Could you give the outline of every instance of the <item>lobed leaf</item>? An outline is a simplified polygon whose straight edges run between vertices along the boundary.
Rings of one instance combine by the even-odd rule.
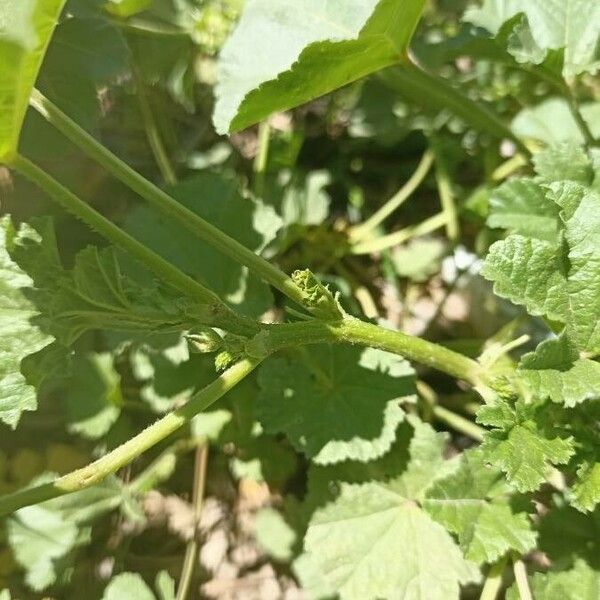
[[[219,82],[216,89],[217,100],[214,116],[214,123],[219,133],[234,132],[260,121],[274,112],[289,109],[312,100],[380,69],[403,60],[411,37],[424,6],[424,0],[300,0],[248,0],[239,24],[223,48],[219,64]]]

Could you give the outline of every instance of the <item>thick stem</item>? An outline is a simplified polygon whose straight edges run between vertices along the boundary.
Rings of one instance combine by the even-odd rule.
[[[343,320],[326,322],[322,321],[312,321],[269,326],[251,340],[247,348],[250,354],[262,357],[278,350],[307,344],[330,343],[346,343],[357,344],[376,348],[400,355],[408,359],[425,365],[477,386],[482,384],[483,373],[481,367],[476,361],[434,343],[396,331],[391,330],[346,316]]]
[[[23,507],[39,503],[93,486],[120,469],[149,449],[191,421],[193,417],[207,408],[224,395],[254,370],[261,360],[245,359],[231,367],[214,381],[192,397],[186,405],[168,414],[130,440],[91,464],[57,479],[53,482],[40,486],[23,490],[7,496],[0,498],[0,516],[8,515]]]
[[[508,560],[508,556],[505,556],[496,563],[491,566],[485,581],[480,598],[479,600],[496,600],[502,586],[502,577]]]
[[[417,225],[408,227],[388,235],[365,241],[357,244],[351,247],[351,253],[357,255],[368,254],[384,250],[401,244],[415,237],[428,234],[442,227],[447,224],[448,217],[446,213],[442,212],[427,219]]]
[[[109,241],[117,245],[135,257],[154,272],[163,281],[173,286],[183,294],[203,304],[208,305],[210,316],[215,326],[232,327],[236,332],[248,334],[256,333],[259,328],[258,324],[238,316],[222,302],[216,294],[179,270],[107,219],[58,182],[43,170],[24,157],[17,156],[10,162],[12,167],[43,189],[50,197]]]
[[[175,219],[197,236],[237,262],[247,267],[254,273],[302,306],[304,305],[302,292],[286,274],[273,265],[221,231],[181,204],[139,174],[98,142],[35,89],[29,102],[38,112],[90,157],[95,160],[114,176],[165,214]]]
[[[415,191],[425,178],[433,163],[433,153],[428,150],[424,154],[417,168],[411,177],[399,191],[368,219],[363,223],[351,229],[349,233],[351,242],[357,242],[365,238],[371,231],[377,227],[389,216],[403,204]]]
[[[488,110],[454,88],[444,79],[431,74],[422,69],[414,63],[408,61],[401,65],[385,70],[381,75],[387,84],[416,104],[435,111],[447,110],[459,117],[478,131],[487,133],[499,139],[511,139],[524,155],[530,156],[530,152],[525,145],[500,118]]]

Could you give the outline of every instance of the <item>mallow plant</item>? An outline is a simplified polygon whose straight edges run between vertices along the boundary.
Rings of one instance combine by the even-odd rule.
[[[417,34],[433,9],[422,0],[247,0],[217,60],[213,124],[219,135],[230,136],[259,125],[252,186],[202,180],[197,188],[178,180],[144,94],[139,94],[149,142],[164,182],[146,177],[106,147],[86,121],[84,83],[52,69],[53,33],[62,31],[62,52],[93,18],[117,33],[142,27],[152,2],[67,3],[63,0],[0,0],[0,161],[20,182],[28,181],[58,205],[53,216],[2,217],[0,232],[0,420],[18,436],[20,423],[41,404],[42,392],[65,378],[79,390],[73,401],[68,433],[101,442],[128,405],[122,398],[88,410],[85,371],[96,368],[113,394],[120,394],[114,363],[125,347],[136,356],[179,340],[202,362],[189,370],[185,398],[158,407],[147,425],[116,443],[98,444],[88,464],[61,474],[44,473],[0,498],[7,540],[32,589],[41,591],[61,580],[61,565],[77,554],[95,521],[114,511],[143,520],[140,498],[161,481],[160,468],[184,452],[183,433],[199,427],[227,400],[234,408],[249,393],[255,405],[248,419],[303,461],[304,493],[280,505],[280,525],[293,533],[290,545],[281,553],[308,597],[349,600],[495,598],[592,600],[600,596],[600,163],[594,76],[599,67],[600,5],[590,0],[488,0],[465,11],[460,35],[428,49]],[[358,82],[380,86],[421,113],[422,135],[428,145],[414,175],[389,201],[363,211],[343,228],[322,216],[318,221],[330,249],[319,264],[297,264],[287,273],[281,257],[295,227],[312,225],[305,198],[290,193],[277,207],[267,201],[271,184],[266,170],[273,119]],[[451,245],[468,244],[462,223],[470,207],[459,202],[451,181],[452,165],[435,120],[440,116],[461,126],[482,152],[511,155],[481,188],[485,206],[468,225],[479,236],[480,276],[491,283],[486,293],[513,311],[497,332],[469,347],[409,334],[380,318],[371,298],[343,265],[361,257],[382,265],[406,242],[443,230]],[[487,99],[481,80],[457,83],[437,68],[444,57],[486,58],[550,91],[555,111],[509,119]],[[85,186],[65,184],[30,151],[36,125],[68,142],[70,150],[118,182],[139,202],[126,218],[85,197]],[[434,168],[441,211],[409,227],[389,232],[383,227]],[[156,597],[153,589],[137,575],[122,572],[109,583],[104,598]],[[62,210],[94,232],[94,244],[65,253],[63,246]],[[108,42],[105,56],[76,55],[82,72],[107,74],[127,47]],[[178,584],[165,572],[156,581],[157,598],[183,598],[188,594],[189,567]],[[91,334],[111,340],[110,351],[80,358]],[[24,532],[34,527],[57,536],[51,545],[30,545]],[[447,389],[457,390],[451,407],[440,400]],[[429,372],[441,373],[439,389],[426,381]],[[143,458],[157,446],[163,452],[149,465]],[[198,190],[215,196],[203,203],[193,202]],[[119,476],[130,464],[137,476],[126,480]],[[358,309],[341,281],[357,291]],[[92,104],[103,88],[92,82]]]

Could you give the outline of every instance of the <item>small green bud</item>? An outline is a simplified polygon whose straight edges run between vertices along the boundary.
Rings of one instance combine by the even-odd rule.
[[[191,333],[186,336],[190,352],[203,354],[216,352],[223,348],[224,341],[218,333],[211,329],[206,328],[198,332]]]
[[[317,310],[323,318],[332,319],[339,319],[343,317],[343,313],[338,301],[330,291],[327,286],[323,285],[315,275],[309,269],[304,270],[297,270],[292,275],[292,279],[297,286],[302,290],[306,306]]]

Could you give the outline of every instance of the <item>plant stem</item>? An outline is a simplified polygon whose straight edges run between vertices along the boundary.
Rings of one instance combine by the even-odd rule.
[[[479,600],[496,600],[497,597],[502,585],[502,576],[508,560],[508,556],[506,555],[491,567],[486,578],[481,595]]]
[[[529,585],[526,568],[521,558],[515,555],[513,559],[513,570],[520,600],[533,600],[533,598]]]
[[[132,461],[154,445],[163,440],[189,422],[199,413],[215,402],[253,371],[261,361],[254,359],[244,359],[236,364],[220,375],[217,379],[193,396],[187,404],[165,416],[125,443],[89,465],[56,479],[54,482],[16,492],[0,498],[0,516],[8,515],[23,507],[39,503],[93,486]]]
[[[136,65],[133,63],[132,70],[141,112],[144,123],[147,139],[162,176],[165,182],[170,185],[175,185],[177,182],[177,177],[162,140],[159,129],[150,104],[145,84]]]
[[[407,358],[466,381],[475,386],[482,384],[483,372],[480,366],[476,361],[434,343],[396,331],[391,330],[350,317],[337,321],[311,321],[267,326],[248,343],[247,350],[251,355],[262,357],[278,350],[307,344],[330,343],[346,343],[357,344],[381,349]]]
[[[304,301],[302,292],[286,274],[273,265],[221,231],[181,204],[139,174],[98,142],[39,92],[34,89],[30,102],[31,106],[35,109],[70,140],[89,156],[95,160],[114,176],[165,214],[175,219],[197,236],[237,262],[247,267],[254,273],[289,297],[303,307]]]
[[[270,140],[271,128],[268,121],[266,120],[260,123],[258,133],[258,148],[253,167],[255,176],[254,181],[254,193],[261,199],[264,193],[265,175],[268,159]]]
[[[355,243],[365,238],[374,229],[403,204],[414,192],[423,181],[430,169],[433,163],[433,153],[429,150],[424,153],[417,168],[411,177],[397,193],[381,207],[368,219],[363,223],[350,229],[349,233],[350,241]]]
[[[446,164],[440,150],[436,154],[436,170],[435,168],[437,186],[443,213],[446,217],[446,230],[448,239],[455,244],[458,241],[460,233],[459,228],[458,215],[452,185]]]
[[[486,430],[469,420],[455,413],[444,407],[435,404],[432,408],[433,414],[437,420],[447,425],[458,432],[463,434],[479,442],[483,441]]]
[[[357,244],[351,248],[351,253],[356,255],[367,254],[387,249],[404,243],[412,238],[430,233],[446,225],[448,218],[447,214],[443,212],[437,214],[414,226],[407,227],[401,230],[388,235],[365,241]]]
[[[461,118],[475,129],[481,132],[486,132],[499,139],[511,139],[525,156],[530,156],[530,152],[523,142],[511,130],[501,119],[486,108],[476,103],[453,87],[444,79],[431,74],[422,69],[410,60],[403,64],[383,71],[380,75],[388,85],[418,105],[434,111],[448,110]]]
[[[208,445],[206,442],[197,448],[195,462],[193,490],[193,495],[194,533],[192,539],[187,543],[183,566],[177,593],[176,600],[186,600],[190,589],[199,551],[198,528],[200,521],[204,496],[208,455]]]
[[[251,320],[240,317],[225,305],[213,291],[205,287],[175,267],[114,224],[87,204],[27,158],[18,155],[13,158],[10,166],[39,186],[43,190],[54,200],[105,238],[128,252],[147,266],[166,283],[171,285],[187,296],[203,304],[208,305],[207,317],[209,325],[218,323],[225,328],[231,327],[241,333],[251,334],[258,332],[259,326]]]

